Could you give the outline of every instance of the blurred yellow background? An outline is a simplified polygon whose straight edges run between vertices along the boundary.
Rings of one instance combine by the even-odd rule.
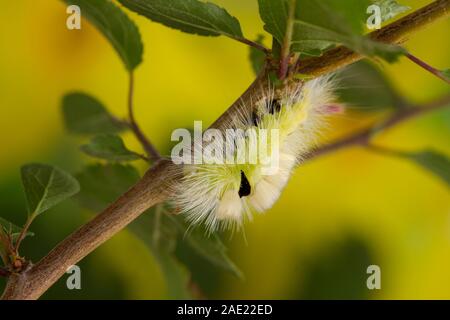
[[[212,298],[254,299],[309,298],[450,298],[450,195],[445,183],[411,163],[399,159],[382,156],[353,147],[320,158],[297,169],[285,192],[273,208],[245,226],[245,236],[237,234],[229,242],[229,254],[246,275],[244,281],[218,271],[212,275],[207,291]],[[35,161],[52,163],[76,172],[90,159],[81,156],[77,146],[85,140],[68,136],[64,129],[60,109],[61,96],[70,91],[84,91],[98,97],[116,116],[126,116],[127,74],[119,58],[102,35],[84,20],[80,31],[67,31],[65,5],[55,0],[4,1],[0,15],[0,146],[0,214],[19,224],[23,223],[26,208],[20,185],[19,168],[22,164]],[[160,150],[167,147],[172,129],[192,126],[194,120],[203,120],[206,128],[249,86],[253,76],[246,46],[223,37],[199,37],[173,30],[127,12],[139,26],[145,48],[144,63],[136,70],[136,116],[140,125]],[[66,290],[62,281],[47,293],[46,298],[111,298],[144,299],[165,297],[165,285],[157,265],[144,246],[127,231],[123,231],[82,262],[82,289],[78,292]],[[408,121],[377,138],[379,145],[410,151],[432,148],[450,155],[450,113],[448,109]],[[81,210],[69,203],[60,205],[39,218],[33,229],[38,235],[25,243],[25,254],[36,261],[65,236],[90,217],[90,213]],[[395,65],[383,64],[383,69],[399,92],[415,103],[427,102],[449,93],[448,85],[403,58]],[[449,20],[435,24],[411,37],[406,46],[413,53],[437,68],[448,68],[450,60]],[[213,0],[239,19],[246,37],[253,39],[262,31],[256,0]],[[327,141],[360,125],[364,118],[350,111],[334,120],[325,136]],[[382,274],[382,290],[369,291],[365,286],[366,269],[369,264],[379,264]],[[125,137],[129,149],[140,150],[140,146],[128,133]],[[402,0],[414,9],[431,2],[420,0]]]

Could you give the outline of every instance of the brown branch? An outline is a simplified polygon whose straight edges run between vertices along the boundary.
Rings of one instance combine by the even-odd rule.
[[[122,229],[147,209],[165,200],[168,196],[168,174],[171,162],[162,159],[148,171],[141,180],[106,209],[92,220],[81,227],[55,247],[51,252],[36,264],[20,274],[11,275],[2,299],[36,299],[63,275],[70,266],[75,264],[96,248]]]
[[[35,265],[31,265],[21,273],[10,276],[2,299],[37,299],[66,272],[67,268],[79,261],[123,228],[142,213],[154,205],[165,201],[171,197],[170,183],[175,181],[179,176],[172,171],[178,168],[167,160],[160,160],[154,167],[150,169],[139,182],[96,217],[69,236],[59,244],[46,256]],[[390,43],[398,43],[404,40],[408,34],[426,25],[430,22],[448,14],[449,0],[439,0],[386,27],[371,35],[375,39]],[[337,48],[319,58],[305,60],[300,67],[299,72],[310,74],[314,76],[334,71],[339,68],[362,58],[362,57],[344,48]],[[217,128],[225,127],[231,120],[237,112],[242,112],[243,108],[252,109],[252,103],[268,85],[267,68],[264,69],[251,87],[211,126]]]

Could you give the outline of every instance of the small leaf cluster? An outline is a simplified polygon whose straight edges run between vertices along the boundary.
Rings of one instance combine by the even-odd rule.
[[[10,273],[19,272],[29,263],[24,258],[19,255],[19,250],[21,242],[28,236],[35,235],[28,229],[35,218],[64,200],[78,193],[80,189],[78,181],[68,173],[56,167],[44,164],[34,163],[21,167],[21,176],[27,202],[28,214],[23,229],[4,219],[0,218],[0,256],[4,264],[6,272]]]

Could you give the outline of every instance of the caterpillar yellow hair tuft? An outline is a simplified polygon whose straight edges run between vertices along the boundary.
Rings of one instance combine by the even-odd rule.
[[[294,168],[302,158],[307,153],[316,145],[317,137],[325,125],[327,116],[334,111],[334,86],[332,78],[328,76],[297,84],[279,93],[269,88],[257,101],[253,112],[244,112],[239,114],[228,124],[228,128],[219,131],[229,137],[231,129],[234,134],[231,141],[235,148],[229,147],[230,139],[225,144],[219,139],[210,139],[206,147],[194,143],[194,152],[201,151],[203,161],[185,165],[180,181],[176,186],[174,204],[187,218],[193,224],[205,223],[208,230],[212,232],[218,229],[239,228],[246,219],[251,219],[253,212],[263,212],[272,207],[280,196],[289,179]],[[251,161],[251,155],[245,153],[244,150],[258,150],[257,161]],[[224,162],[220,160],[224,158],[233,158],[235,162]],[[265,155],[261,156],[261,148],[265,148]]]

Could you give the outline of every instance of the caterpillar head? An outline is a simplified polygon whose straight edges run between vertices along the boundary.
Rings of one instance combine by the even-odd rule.
[[[210,232],[220,228],[240,227],[245,219],[251,219],[252,212],[263,212],[271,208],[280,196],[289,179],[298,159],[314,145],[315,136],[332,101],[331,88],[329,78],[310,81],[302,86],[296,87],[274,97],[274,92],[268,92],[256,105],[251,114],[238,114],[228,128],[219,132],[227,136],[229,128],[237,131],[232,140],[222,139],[209,140],[205,147],[194,144],[194,154],[201,147],[202,163],[185,165],[182,179],[176,190],[175,204],[192,224],[205,223]],[[252,150],[257,152],[256,161],[251,156]],[[231,144],[235,148],[228,148]],[[233,161],[227,161],[231,157]]]

